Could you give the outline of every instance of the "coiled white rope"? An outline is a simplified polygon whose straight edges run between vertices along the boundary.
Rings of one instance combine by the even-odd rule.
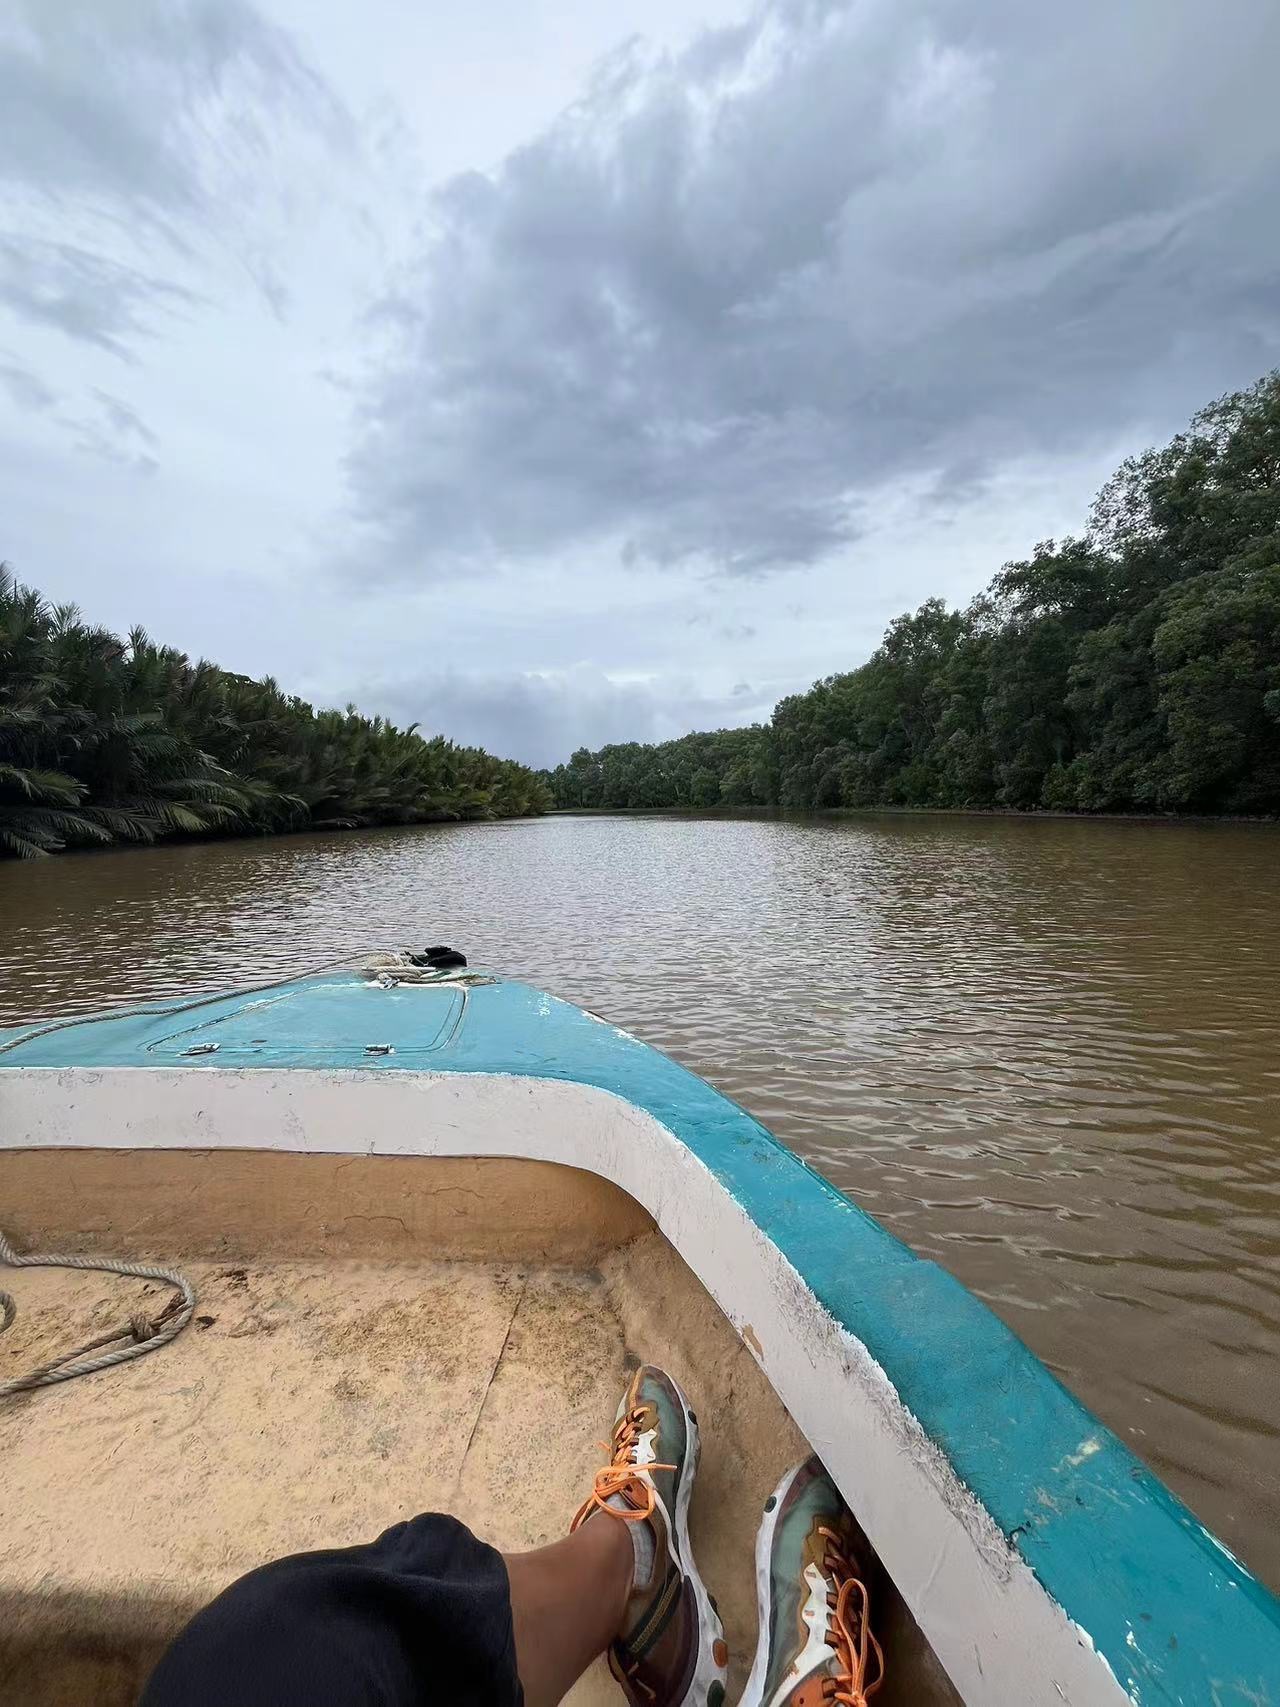
[[[197,1301],[194,1289],[182,1273],[166,1268],[107,1259],[59,1255],[18,1255],[0,1230],[0,1262],[15,1267],[45,1266],[97,1271],[152,1280],[175,1287],[177,1294],[154,1319],[137,1313],[124,1328],[99,1337],[21,1377],[0,1382],[0,1399],[129,1362],[172,1341],[190,1321]],[[443,983],[462,985],[464,1013],[470,985],[497,982],[492,976],[458,969],[417,967],[403,954],[344,958],[324,962],[310,970],[231,992],[224,991],[166,1006],[144,1005],[102,1015],[71,1015],[27,1029],[0,1043],[0,1054],[52,1032],[128,1013],[161,1017],[228,1000],[230,996],[252,994],[328,970],[355,965],[394,982]],[[16,1303],[9,1293],[0,1288],[0,1334],[7,1330],[16,1316]],[[448,1041],[457,1033],[460,1015]]]
[[[63,1267],[76,1270],[98,1271],[151,1280],[176,1288],[176,1294],[155,1318],[136,1313],[125,1326],[95,1339],[21,1377],[0,1382],[0,1399],[79,1377],[134,1360],[172,1341],[188,1325],[196,1306],[196,1292],[185,1276],[173,1269],[106,1258],[53,1254],[18,1254],[0,1230],[0,1262],[13,1267]],[[16,1315],[16,1303],[9,1293],[0,1289],[0,1334],[9,1328]]]

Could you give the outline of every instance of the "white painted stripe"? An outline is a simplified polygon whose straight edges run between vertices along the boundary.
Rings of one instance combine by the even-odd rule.
[[[644,1206],[740,1333],[844,1494],[949,1674],[970,1707],[1113,1707],[1130,1699],[1090,1640],[1052,1600],[901,1401],[881,1365],[816,1299],[802,1276],[701,1160],[653,1116],[609,1092],[581,1084],[504,1075],[194,1068],[12,1069],[0,1073],[0,1147],[249,1148],[321,1153],[527,1157],[585,1169],[614,1182]]]

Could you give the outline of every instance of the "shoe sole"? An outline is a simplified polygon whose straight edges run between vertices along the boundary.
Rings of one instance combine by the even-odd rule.
[[[728,1664],[721,1665],[715,1658],[716,1643],[724,1643],[722,1623],[694,1561],[688,1523],[692,1490],[700,1458],[700,1436],[696,1418],[680,1385],[672,1380],[684,1417],[687,1445],[684,1473],[680,1477],[676,1495],[676,1509],[673,1517],[676,1545],[683,1571],[694,1591],[698,1620],[698,1656],[692,1680],[683,1698],[675,1707],[719,1707],[724,1697]]]
[[[796,1478],[806,1467],[806,1460],[788,1469],[766,1503],[757,1533],[755,1551],[758,1621],[758,1636],[755,1657],[737,1707],[762,1707],[764,1689],[769,1663],[769,1641],[773,1604],[772,1552],[775,1529],[787,1494]]]

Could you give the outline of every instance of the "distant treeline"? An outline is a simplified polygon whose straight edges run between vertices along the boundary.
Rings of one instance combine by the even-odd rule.
[[[1212,405],[1166,447],[1126,461],[1100,493],[1083,536],[1039,545],[1028,560],[1008,563],[966,610],[949,610],[938,598],[895,620],[868,662],[778,703],[769,725],[692,735],[657,745],[626,744],[579,752],[546,776],[559,807],[775,806],[794,809],[873,806],[996,807],[1082,811],[1274,814],[1280,810],[1280,372]]]
[[[32,858],[67,847],[188,837],[503,817],[545,811],[552,801],[548,787],[532,770],[513,763],[348,710],[318,712],[268,679],[253,680],[153,643],[139,628],[126,639],[84,623],[73,606],[54,607],[0,568],[0,853]]]

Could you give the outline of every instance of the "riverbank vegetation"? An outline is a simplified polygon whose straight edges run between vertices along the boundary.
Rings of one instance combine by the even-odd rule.
[[[869,661],[779,702],[768,725],[690,735],[668,743],[583,749],[547,776],[559,807],[696,807],[761,805],[803,810],[877,805],[1270,815],[1280,812],[1280,376],[1279,372],[1206,408],[1169,445],[1126,461],[1100,493],[1082,536],[1042,544],[1024,561],[1008,563],[965,610],[950,610],[937,598],[893,622]]]
[[[160,839],[505,817],[545,811],[552,801],[545,783],[526,767],[354,711],[318,711],[269,680],[252,680],[154,643],[139,629],[124,639],[83,622],[74,607],[55,607],[0,568],[0,854],[35,857],[68,847],[153,842]]]

